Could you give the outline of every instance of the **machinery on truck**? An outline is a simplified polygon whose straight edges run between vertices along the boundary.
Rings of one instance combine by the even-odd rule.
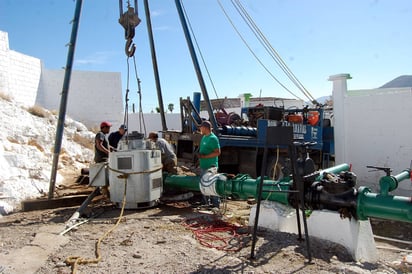
[[[327,168],[333,161],[334,150],[333,137],[333,129],[329,120],[325,117],[326,109],[318,104],[315,108],[306,107],[290,109],[283,106],[279,107],[265,106],[243,107],[240,114],[226,113],[224,109],[213,107],[206,88],[184,12],[180,1],[176,0],[176,6],[198,81],[205,106],[203,110],[207,112],[207,118],[212,124],[214,132],[219,137],[221,148],[221,154],[219,158],[219,171],[233,174],[242,173],[249,174],[254,177],[261,175],[262,160],[263,150],[266,144],[266,129],[271,126],[293,126],[294,132],[294,140],[313,144],[308,150],[312,155],[318,168]],[[163,107],[163,101],[158,76],[157,62],[153,61],[153,65],[157,84],[157,92],[163,129],[162,130],[164,137],[175,146],[179,161],[196,161],[196,155],[201,137],[198,129],[203,117],[200,116],[200,94],[196,95],[194,99],[180,99],[182,132],[168,131]],[[284,167],[288,167],[287,163],[288,155],[286,147],[275,146],[271,145],[269,153],[267,169],[263,172],[276,180],[285,171]],[[154,49],[153,39],[151,39],[152,56],[156,56]]]
[[[253,177],[261,176],[263,150],[266,144],[266,132],[268,127],[275,126],[293,126],[293,141],[312,143],[308,150],[319,169],[329,167],[333,160],[334,151],[333,132],[329,115],[331,110],[323,107],[311,108],[307,107],[287,109],[280,107],[258,105],[253,107],[242,107],[240,116],[234,112],[228,113],[221,109],[213,111],[217,127],[213,130],[220,140],[221,154],[219,158],[219,172],[238,174],[238,173],[249,174]],[[169,131],[164,132],[165,138],[175,146],[179,160],[184,161],[196,161],[196,155],[201,137],[198,128],[204,118],[200,117],[199,102],[192,102],[189,98],[181,101],[181,132]],[[288,152],[286,146],[269,145],[269,156],[266,164],[267,168],[264,175],[276,179],[283,175],[288,170]]]

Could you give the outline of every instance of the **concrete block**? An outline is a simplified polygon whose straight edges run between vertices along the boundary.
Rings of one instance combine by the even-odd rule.
[[[376,247],[371,226],[369,221],[358,221],[354,219],[349,220],[348,218],[342,219],[337,212],[321,210],[323,211],[314,211],[307,219],[307,224],[309,236],[337,243],[345,247],[352,256],[355,261],[359,261],[376,262],[378,258]],[[293,233],[297,234],[298,230],[296,214],[296,209],[274,202],[266,201],[261,204],[259,216],[259,221],[258,225],[275,231]],[[256,213],[256,204],[251,210],[249,220],[249,225],[254,225]],[[304,234],[303,221],[301,216],[301,230]]]

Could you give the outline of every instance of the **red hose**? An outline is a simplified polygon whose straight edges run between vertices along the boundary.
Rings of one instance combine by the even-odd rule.
[[[186,228],[190,229],[194,233],[195,237],[201,245],[212,248],[225,251],[232,251],[237,252],[244,246],[243,237],[249,233],[247,229],[245,233],[239,232],[242,227],[222,221],[222,220],[214,218],[213,219],[200,217],[200,218],[187,219],[184,224]]]

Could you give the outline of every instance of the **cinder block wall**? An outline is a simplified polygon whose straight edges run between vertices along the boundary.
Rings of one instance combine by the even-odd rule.
[[[0,32],[0,91],[11,96],[15,101],[24,105],[30,106],[34,105],[41,73],[41,63],[40,59],[25,55],[9,49],[8,33],[4,32]]]
[[[0,93],[8,94],[9,92],[8,76],[9,58],[8,54],[9,50],[8,34],[0,31]]]
[[[88,128],[97,127],[103,119],[112,122],[114,125],[119,124],[123,121],[123,109],[121,79],[121,74],[116,72],[72,71],[70,85],[67,100],[67,112],[70,117],[85,124]],[[50,110],[59,110],[65,70],[51,70],[43,69],[36,100],[36,103]]]
[[[43,67],[41,60],[9,49],[8,33],[0,31],[0,92],[9,95],[17,102],[26,106],[32,106],[36,104],[51,110],[58,110],[60,107],[61,96],[64,78],[64,70],[48,70]],[[107,120],[116,124],[120,124],[123,119],[123,112],[121,74],[117,72],[101,72],[79,71],[72,71],[67,103],[67,109],[66,114],[74,119],[83,123],[89,128],[98,126],[102,120]]]

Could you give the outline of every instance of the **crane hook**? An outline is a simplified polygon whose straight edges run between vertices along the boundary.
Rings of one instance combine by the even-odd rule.
[[[119,22],[123,27],[125,30],[125,35],[126,43],[125,50],[126,54],[128,57],[132,57],[134,55],[136,47],[132,40],[134,38],[135,32],[135,28],[141,21],[142,20],[138,17],[137,6],[137,0],[134,1],[135,5],[135,8],[134,8],[130,6],[130,2],[128,0],[128,7],[127,11],[123,14],[122,4],[122,0],[119,0],[119,5],[120,15]]]
[[[128,57],[133,57],[136,49],[136,45],[134,44],[132,39],[130,38],[128,39],[127,39],[125,47],[125,52]]]

